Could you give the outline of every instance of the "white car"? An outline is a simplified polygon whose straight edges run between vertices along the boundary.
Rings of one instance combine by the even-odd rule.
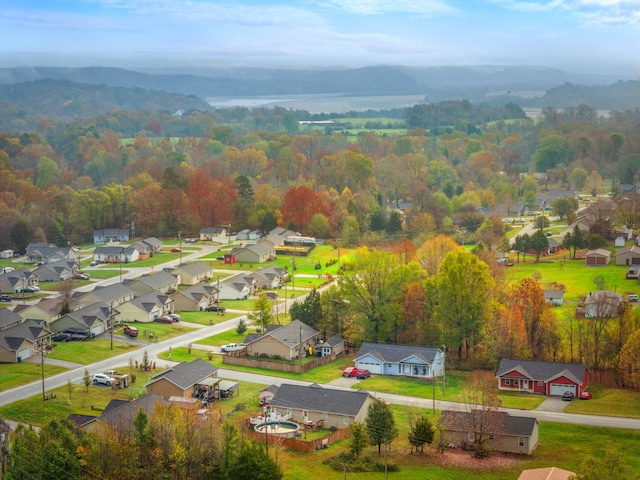
[[[94,385],[95,384],[102,384],[107,386],[111,386],[111,385],[114,381],[114,379],[107,375],[102,373],[98,373],[100,374],[94,374],[92,380]]]
[[[233,343],[225,345],[221,346],[221,351],[224,352],[230,352],[238,350],[245,348],[245,344],[243,343],[235,344],[237,343]]]

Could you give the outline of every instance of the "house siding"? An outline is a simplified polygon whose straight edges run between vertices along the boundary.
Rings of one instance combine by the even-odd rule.
[[[192,397],[193,387],[191,387],[191,391],[183,390],[176,385],[165,379],[162,378],[146,386],[147,393],[154,393],[158,395],[168,401],[171,396],[188,397]]]

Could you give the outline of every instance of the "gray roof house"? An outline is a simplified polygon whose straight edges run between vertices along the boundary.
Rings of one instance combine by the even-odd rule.
[[[194,285],[201,282],[207,282],[213,277],[214,271],[213,267],[201,261],[197,261],[189,264],[182,264],[173,269],[167,271],[169,273],[178,277],[179,284],[184,285]]]
[[[585,318],[610,318],[617,317],[622,311],[623,304],[622,299],[622,294],[608,290],[602,290],[594,292],[590,292],[585,299],[584,304]]]
[[[136,295],[142,295],[153,292],[165,293],[170,294],[178,290],[178,281],[177,277],[163,270],[155,273],[145,274],[135,280],[124,280],[122,284],[134,291]]]
[[[26,256],[28,262],[33,263],[44,263],[44,264],[67,260],[77,261],[78,257],[76,251],[70,248],[50,247],[51,246],[34,248],[27,252]]]
[[[29,358],[38,352],[41,352],[46,339],[50,337],[51,333],[43,322],[31,320],[26,321],[6,328],[0,331],[0,363],[14,363],[23,361]]]
[[[132,246],[99,246],[94,249],[93,256],[94,261],[102,263],[131,263],[139,260],[140,254],[139,250]]]
[[[68,329],[74,329],[85,332],[89,332],[94,335],[99,335],[107,330],[112,312],[112,310],[108,303],[98,302],[80,309],[67,313],[51,323],[50,329],[54,332],[61,332]]]
[[[555,306],[559,306],[563,305],[564,294],[564,290],[543,290],[543,294],[544,296],[545,302],[549,303]]]
[[[136,293],[131,289],[120,283],[116,283],[106,286],[97,286],[91,291],[77,296],[79,303],[86,305],[90,305],[99,302],[103,302],[114,307],[132,300]]]
[[[259,269],[255,272],[251,273],[250,276],[254,278],[257,286],[262,289],[272,289],[279,288],[281,284],[288,275],[288,271],[275,265],[270,265]]]
[[[38,285],[39,281],[38,275],[27,269],[20,269],[11,272],[0,274],[0,293],[17,293],[22,292],[23,288],[33,285]]]
[[[316,424],[320,422],[324,428],[347,428],[352,423],[364,421],[367,415],[368,407],[375,399],[365,390],[337,390],[314,384],[307,386],[294,385],[285,383],[279,386],[269,402],[269,409],[281,415],[290,415],[291,420],[302,424],[311,423]]]
[[[7,308],[0,308],[0,330],[2,330],[16,325],[22,322],[23,318],[17,313]]]
[[[219,287],[219,298],[225,300],[245,299],[254,293],[255,287],[255,279],[244,274],[239,274],[225,279],[215,285]]]
[[[128,229],[122,229],[114,228],[112,229],[94,229],[93,233],[94,241],[94,245],[100,245],[108,243],[117,242],[128,242],[129,240],[130,233]]]
[[[78,269],[78,263],[73,260],[68,260],[64,261],[58,261],[51,263],[47,263],[35,269],[34,272],[38,277],[40,282],[53,281],[63,281],[72,277]]]
[[[432,378],[444,375],[445,371],[444,358],[445,354],[442,349],[435,347],[427,347],[406,345],[384,344],[369,343],[365,342],[361,346],[356,356],[355,363],[356,367],[368,370],[376,374],[414,376]]]
[[[502,359],[497,374],[499,389],[548,395],[562,395],[567,391],[572,391],[577,397],[588,386],[588,371],[585,364],[575,364],[508,359]]]
[[[167,369],[152,376],[150,380],[145,386],[148,393],[154,393],[160,396],[168,401],[172,396],[194,398],[198,396],[198,384],[207,385],[211,382],[206,379],[211,379],[217,377],[217,368],[204,360],[199,358],[189,362],[183,362]]]
[[[308,352],[309,347],[315,347],[319,342],[319,332],[313,328],[305,324],[298,320],[294,320],[288,324],[279,327],[272,330],[268,329],[266,333],[246,345],[246,351],[247,355],[256,356],[266,355],[271,358],[276,357],[288,360],[296,359],[299,355],[306,356]]]
[[[171,296],[174,301],[174,307],[176,311],[201,311],[216,301],[217,288],[205,282],[202,282],[195,285],[190,286],[174,293]]]
[[[120,322],[151,322],[159,316],[174,313],[174,301],[170,296],[159,292],[150,292],[150,293],[140,296],[118,306],[115,315],[115,319]]]
[[[148,393],[143,396],[132,401],[112,400],[108,403],[105,409],[100,415],[95,417],[81,416],[70,416],[70,420],[77,424],[79,429],[83,431],[96,431],[106,429],[113,431],[124,432],[133,430],[134,426],[134,421],[139,411],[143,411],[150,415],[152,414],[156,406],[160,404],[167,405],[170,403],[154,393]]]
[[[485,441],[496,451],[512,453],[531,454],[538,444],[539,440],[539,423],[536,418],[528,417],[512,416],[505,412],[492,412],[484,415],[490,415],[490,422],[489,431],[485,432],[488,437]],[[467,447],[473,446],[476,439],[473,426],[474,424],[473,415],[482,415],[482,412],[466,411],[456,411],[446,410],[442,412],[440,422],[444,428],[444,432],[447,444],[452,444],[456,446]]]
[[[243,248],[235,250],[236,262],[261,263],[275,259],[276,255],[276,250],[273,244],[268,241],[259,241],[258,243],[249,245]]]
[[[202,227],[199,232],[199,236],[200,240],[210,241],[216,238],[227,237],[229,233],[225,227]]]

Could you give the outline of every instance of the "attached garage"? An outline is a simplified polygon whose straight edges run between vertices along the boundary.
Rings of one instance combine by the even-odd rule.
[[[560,396],[567,391],[571,391],[575,395],[577,395],[576,388],[576,384],[570,384],[550,383],[550,390],[549,395],[556,395]]]
[[[31,346],[18,350],[18,354],[17,356],[19,360],[17,361],[23,361],[29,358],[33,355],[33,350]]]
[[[376,374],[381,374],[383,373],[382,368],[382,364],[378,362],[374,362],[368,361],[364,360],[366,361],[357,361],[356,363],[356,367],[360,369],[365,369],[370,371],[371,373]]]

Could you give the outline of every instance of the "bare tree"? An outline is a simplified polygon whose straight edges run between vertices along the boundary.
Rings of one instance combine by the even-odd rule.
[[[488,442],[491,436],[499,433],[502,415],[499,411],[501,401],[497,393],[495,377],[489,371],[475,371],[465,382],[463,389],[463,400],[466,409],[465,422],[465,428],[469,433],[469,438],[473,438],[473,442],[475,446],[475,456],[480,457],[487,456],[491,450]]]

